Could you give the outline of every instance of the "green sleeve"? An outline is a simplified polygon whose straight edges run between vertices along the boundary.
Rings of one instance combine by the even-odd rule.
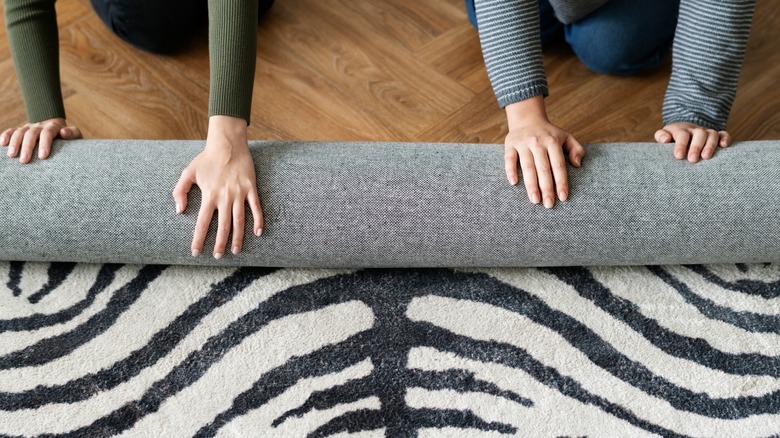
[[[9,42],[29,121],[36,122],[57,117],[65,118],[65,113],[60,83],[58,35],[58,30],[54,0],[5,0],[6,25]]]
[[[209,0],[209,35],[210,81],[209,115],[224,115],[243,118],[249,123],[255,70],[258,11],[258,0]]]

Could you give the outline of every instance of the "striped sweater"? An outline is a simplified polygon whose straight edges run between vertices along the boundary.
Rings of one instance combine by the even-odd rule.
[[[663,105],[663,123],[688,122],[719,130],[726,129],[726,124],[736,92],[737,84],[755,6],[755,0],[681,0],[677,29],[674,40],[672,72]],[[538,95],[548,96],[548,87],[543,65],[537,0],[475,0],[479,27],[479,34],[489,78],[501,107]],[[591,12],[607,1],[555,0],[551,3],[559,19],[565,22],[575,21]]]

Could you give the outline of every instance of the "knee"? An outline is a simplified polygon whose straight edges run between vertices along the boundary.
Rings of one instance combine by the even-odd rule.
[[[631,75],[653,67],[660,63],[671,47],[673,38],[669,37],[660,41],[649,41],[640,35],[622,35],[617,37],[598,36],[571,38],[567,32],[567,40],[575,53],[585,66],[598,73],[616,75]]]
[[[155,6],[151,6],[149,1],[134,2],[105,0],[91,0],[92,6],[105,25],[116,35],[126,42],[142,50],[158,54],[169,54],[177,51],[184,47],[189,40],[195,17],[189,17],[173,16],[172,12]]]
[[[475,0],[465,0],[465,6],[468,18],[470,22],[475,29],[478,29],[478,25],[475,7]]]

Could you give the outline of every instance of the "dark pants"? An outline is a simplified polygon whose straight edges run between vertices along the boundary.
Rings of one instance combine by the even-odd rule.
[[[206,0],[91,0],[93,8],[101,19],[117,36],[136,47],[153,53],[168,54],[182,49],[200,27],[207,22],[208,12]],[[275,0],[259,0],[258,12],[261,17],[270,7]]]
[[[590,69],[600,73],[623,75],[631,75],[657,65],[669,51],[672,45],[679,11],[679,0],[610,0],[603,6],[577,22],[565,25],[558,21],[548,0],[539,0],[542,44],[546,44],[562,34],[582,62]],[[474,0],[465,0],[470,21],[476,28],[478,24],[474,6]]]

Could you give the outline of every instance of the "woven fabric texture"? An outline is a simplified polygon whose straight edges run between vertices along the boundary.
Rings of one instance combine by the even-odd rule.
[[[216,260],[208,255],[217,225],[214,221],[204,256],[192,258],[190,244],[199,206],[199,191],[193,188],[185,215],[176,215],[171,192],[182,170],[204,147],[201,141],[86,140],[56,143],[50,159],[23,165],[11,159],[0,160],[0,225],[0,259],[5,260],[298,267],[481,267],[780,262],[780,169],[780,144],[776,141],[741,142],[718,152],[713,159],[695,164],[673,159],[671,146],[647,143],[590,144],[581,169],[570,168],[570,201],[558,202],[551,211],[529,203],[523,185],[509,186],[504,175],[502,145],[459,144],[296,142],[274,141],[251,142],[265,218],[264,236],[256,238],[247,227],[243,253]]]

